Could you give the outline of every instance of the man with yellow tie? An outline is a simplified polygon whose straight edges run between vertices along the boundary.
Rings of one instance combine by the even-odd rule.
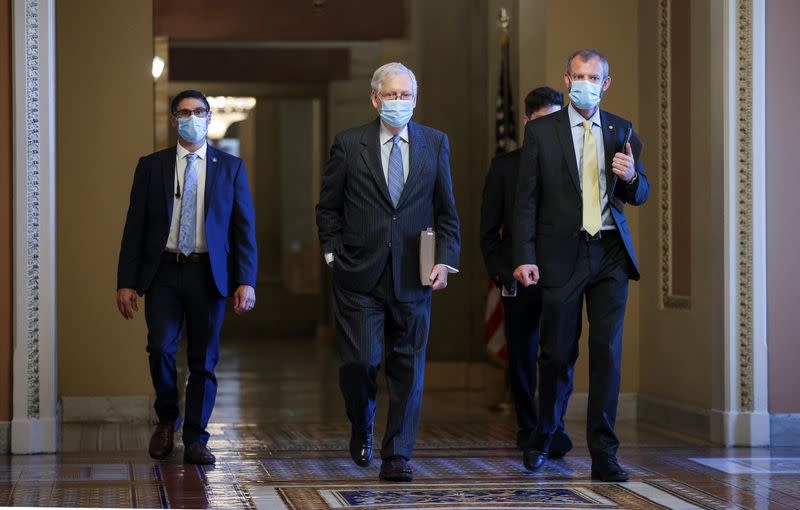
[[[564,78],[571,104],[558,112],[527,123],[521,155],[514,218],[514,277],[525,286],[540,285],[542,294],[541,338],[539,398],[540,418],[530,449],[524,452],[526,468],[536,471],[545,464],[569,384],[569,369],[581,332],[582,305],[585,298],[589,323],[590,381],[587,417],[587,441],[592,460],[592,478],[604,481],[626,481],[628,475],[615,458],[619,443],[614,431],[620,380],[623,323],[630,279],[639,280],[639,272],[629,227],[624,212],[624,204],[641,205],[648,198],[649,186],[640,158],[642,146],[629,121],[601,110],[598,105],[611,83],[608,60],[596,50],[586,49],[574,52],[568,59]]]

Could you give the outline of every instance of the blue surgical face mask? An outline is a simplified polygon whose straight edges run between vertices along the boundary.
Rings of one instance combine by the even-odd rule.
[[[186,141],[190,143],[195,144],[204,139],[207,133],[208,127],[208,122],[207,118],[200,118],[192,114],[190,117],[183,119],[178,119],[178,135]]]
[[[383,100],[380,112],[380,116],[387,125],[396,128],[401,128],[409,122],[413,114],[414,104],[412,100]]]
[[[599,104],[602,96],[602,84],[583,80],[579,81],[571,81],[571,84],[569,96],[571,101],[575,107],[584,110],[588,110],[593,108]]]

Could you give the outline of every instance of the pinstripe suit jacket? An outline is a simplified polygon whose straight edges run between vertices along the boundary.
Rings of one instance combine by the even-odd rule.
[[[460,254],[460,229],[451,182],[448,138],[443,132],[413,122],[409,123],[410,168],[397,208],[392,204],[381,162],[379,142],[380,119],[371,123],[336,134],[325,169],[316,216],[322,252],[335,254],[333,273],[334,284],[358,292],[368,292],[375,287],[391,254],[395,296],[401,301],[411,301],[426,297],[431,288],[421,286],[419,275],[419,232],[433,226],[437,233],[436,262],[457,268]]]

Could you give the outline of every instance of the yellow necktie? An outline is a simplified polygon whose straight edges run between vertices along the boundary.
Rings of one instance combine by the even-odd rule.
[[[583,122],[584,132],[583,154],[582,161],[582,190],[583,212],[583,228],[589,235],[594,235],[600,230],[601,224],[600,194],[599,187],[599,174],[597,158],[597,152],[595,140],[592,130],[592,122],[587,120]]]

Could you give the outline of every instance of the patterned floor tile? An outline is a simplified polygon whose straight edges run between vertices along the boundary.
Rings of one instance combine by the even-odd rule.
[[[258,509],[282,509],[299,508],[313,510],[344,508],[367,508],[376,510],[406,508],[420,509],[463,508],[480,508],[503,509],[519,508],[534,509],[626,509],[651,510],[667,508],[686,510],[696,510],[708,508],[688,497],[676,495],[644,482],[634,482],[619,484],[584,482],[494,483],[450,484],[431,484],[307,485],[296,485],[257,487],[249,487],[252,499]]]

